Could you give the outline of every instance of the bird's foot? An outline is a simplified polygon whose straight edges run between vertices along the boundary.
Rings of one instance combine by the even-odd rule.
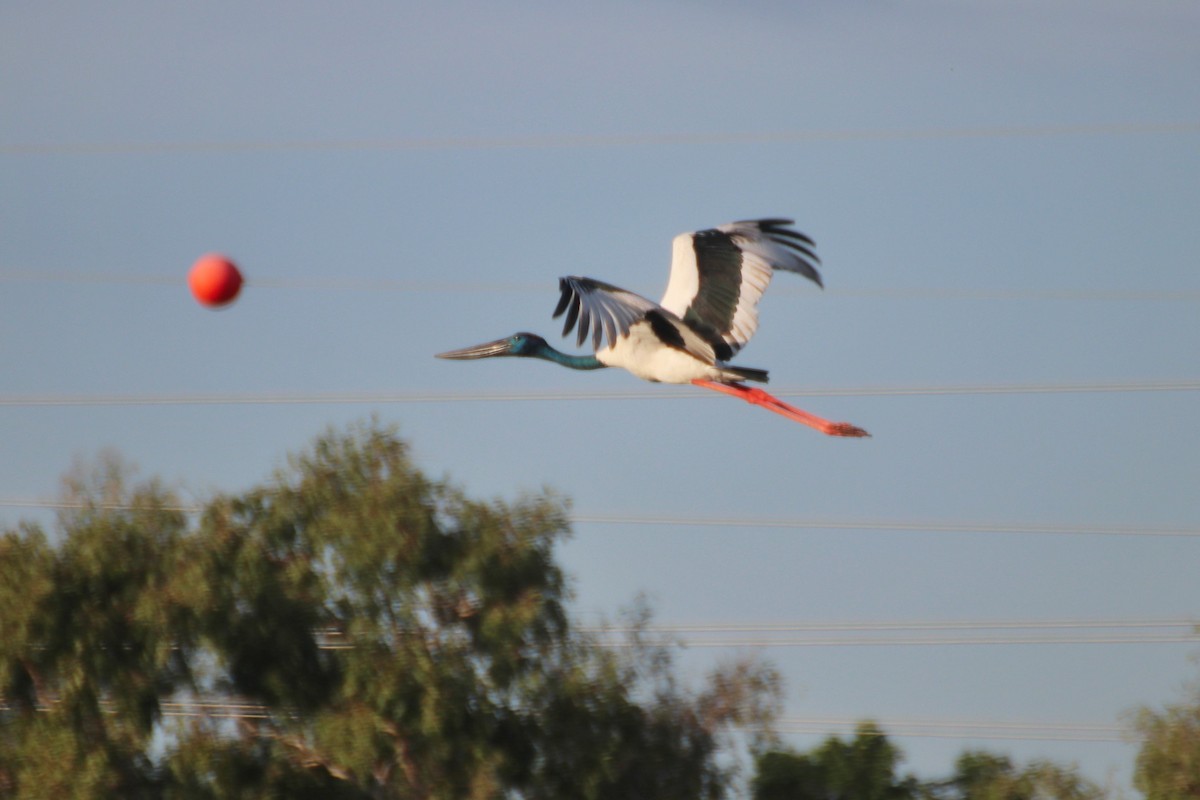
[[[832,422],[823,430],[827,435],[845,437],[871,437],[870,433],[861,428],[846,422]]]

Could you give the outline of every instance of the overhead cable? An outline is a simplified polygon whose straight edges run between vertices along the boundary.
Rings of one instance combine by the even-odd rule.
[[[1200,132],[1200,122],[1118,122],[1114,123],[1018,125],[1005,126],[853,129],[798,129],[775,131],[681,132],[608,134],[540,134],[501,136],[444,136],[380,138],[227,140],[18,142],[0,144],[0,155],[21,156],[158,155],[197,153],[219,153],[314,151],[536,150],[650,146],[784,144],[829,142],[1037,138],[1089,136],[1136,136],[1192,134]]]
[[[1200,290],[1183,288],[1150,290],[1144,289],[1111,289],[1007,288],[917,287],[829,287],[819,296],[870,299],[1014,301],[1200,302]],[[545,293],[553,288],[553,282],[437,281],[360,277],[268,277],[248,277],[244,286],[251,288],[333,291],[392,292],[406,294],[442,293],[459,295],[479,294]],[[183,289],[187,281],[180,275],[0,266],[0,282],[18,283],[111,284],[175,287]],[[772,289],[773,296],[817,297],[809,290],[782,285]],[[658,287],[646,286],[629,288],[651,296]]]
[[[694,516],[573,513],[568,520],[574,525],[609,525],[629,527],[723,528],[733,530],[755,529],[796,530],[884,531],[927,533],[999,534],[1162,537],[1192,538],[1200,537],[1200,527],[1149,526],[1139,524],[1037,523],[958,520],[801,518],[770,518],[723,516]],[[0,507],[65,510],[97,507],[106,510],[131,510],[133,506],[123,503],[102,503],[34,498],[0,498]],[[160,506],[161,510],[198,514],[205,507],[199,503],[177,503]]]
[[[864,728],[862,718],[809,716],[783,716],[775,719],[772,729],[780,734],[833,736],[876,735],[894,738],[930,738],[1092,742],[1129,742],[1129,727],[1117,724],[1092,722],[940,719],[871,719],[872,725]],[[281,712],[263,704],[233,699],[222,701],[216,698],[198,698],[192,701],[166,701],[159,704],[162,716],[166,718],[198,718],[216,720],[265,720],[293,716],[288,712]],[[0,712],[8,711],[12,707],[0,701]],[[111,710],[112,704],[101,700],[101,706]]]
[[[470,391],[436,392],[370,391],[352,392],[308,392],[294,391],[185,393],[138,393],[118,394],[78,393],[0,394],[0,407],[95,406],[274,405],[420,404],[460,402],[540,402],[577,401],[715,399],[712,395],[696,392],[690,387],[663,387],[649,389],[610,391]],[[1137,393],[1188,392],[1200,391],[1200,379],[1169,379],[1070,383],[936,384],[902,386],[816,387],[786,388],[773,393],[780,397],[877,397],[977,395]]]

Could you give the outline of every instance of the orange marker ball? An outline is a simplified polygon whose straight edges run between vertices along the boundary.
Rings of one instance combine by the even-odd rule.
[[[188,278],[190,288],[197,301],[208,307],[220,307],[228,304],[236,298],[241,288],[243,281],[242,275],[234,263],[223,255],[211,253],[199,258],[191,268]]]

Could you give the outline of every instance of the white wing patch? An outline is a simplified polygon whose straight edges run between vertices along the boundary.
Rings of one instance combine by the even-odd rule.
[[[809,238],[787,227],[791,220],[766,219],[735,222],[674,237],[670,279],[661,304],[712,344],[719,360],[727,361],[751,339],[758,327],[757,305],[770,282],[774,270],[780,269],[799,273],[821,285],[815,265],[819,262]]]

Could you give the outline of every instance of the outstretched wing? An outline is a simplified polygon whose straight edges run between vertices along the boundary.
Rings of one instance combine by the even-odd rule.
[[[570,276],[561,278],[559,283],[561,295],[553,317],[557,318],[565,312],[566,316],[563,332],[565,337],[577,323],[577,345],[582,345],[592,330],[593,349],[600,350],[602,338],[606,338],[610,347],[614,345],[618,337],[628,335],[631,326],[644,318],[647,313],[659,309],[658,305],[639,295],[609,284],[589,278]]]
[[[712,345],[719,360],[727,361],[750,340],[758,326],[757,305],[775,270],[795,271],[822,286],[817,266],[820,262],[814,251],[814,242],[807,236],[790,228],[791,220],[771,218],[741,221],[676,236],[673,242],[673,256],[669,282],[661,306],[676,315]]]
[[[668,347],[684,351],[706,364],[713,364],[717,358],[712,345],[674,314],[646,298],[603,282],[588,278],[569,276],[560,279],[560,300],[553,316],[557,318],[565,312],[564,337],[577,325],[577,344],[582,345],[591,330],[593,348],[599,351],[605,338],[610,348],[615,347],[618,340],[627,338],[641,343],[653,342],[655,347]]]

